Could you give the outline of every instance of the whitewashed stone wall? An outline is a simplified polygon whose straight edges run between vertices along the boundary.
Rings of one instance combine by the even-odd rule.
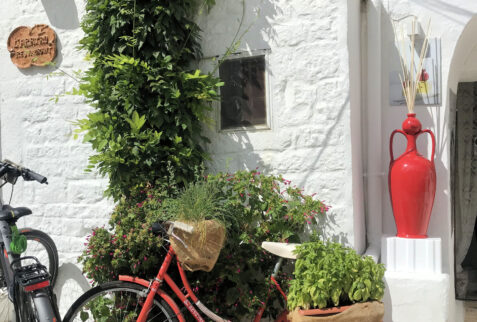
[[[59,99],[58,104],[51,100],[57,94],[61,94],[75,86],[75,81],[65,76],[53,76],[48,74],[61,70],[71,73],[75,70],[85,69],[84,54],[74,49],[82,35],[79,24],[83,10],[83,1],[63,0],[25,0],[15,1],[2,1],[0,27],[0,121],[1,157],[20,163],[48,177],[49,185],[41,185],[35,182],[18,182],[11,204],[15,206],[29,206],[34,212],[18,225],[27,226],[39,229],[49,234],[54,240],[58,248],[60,263],[60,274],[57,289],[63,309],[88,285],[76,264],[78,256],[84,247],[84,239],[93,227],[106,224],[113,204],[102,197],[106,182],[92,174],[86,174],[83,170],[92,151],[90,147],[73,138],[72,134],[74,127],[72,122],[86,115],[90,110],[80,97],[66,96]],[[6,46],[9,33],[18,26],[31,26],[44,23],[49,25],[56,31],[58,40],[58,54],[55,67],[44,68],[34,67],[23,71],[12,64]],[[6,186],[2,191],[4,200],[8,202],[10,195],[10,187]]]
[[[354,223],[353,214],[351,163],[349,59],[347,42],[348,22],[347,1],[327,0],[258,0],[236,1],[218,0],[209,14],[201,17],[200,24],[203,30],[203,49],[205,58],[223,55],[238,30],[243,12],[245,13],[239,35],[246,31],[240,43],[238,52],[266,52],[268,84],[268,112],[271,116],[271,129],[250,131],[220,131],[216,128],[209,133],[213,137],[210,149],[215,170],[253,169],[259,167],[265,173],[281,174],[298,186],[303,187],[307,193],[314,193],[332,207],[329,215],[335,219],[328,229],[328,236],[333,236],[346,243],[354,244],[353,227]],[[216,64],[209,61],[210,66]]]

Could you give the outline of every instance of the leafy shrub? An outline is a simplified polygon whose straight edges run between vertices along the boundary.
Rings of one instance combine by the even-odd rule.
[[[320,224],[327,209],[325,205],[311,196],[303,194],[299,188],[290,186],[290,182],[283,179],[279,176],[268,176],[255,171],[240,171],[234,174],[222,173],[206,177],[206,181],[217,188],[217,199],[223,212],[227,229],[227,240],[216,265],[210,273],[196,272],[187,275],[200,300],[219,314],[235,320],[247,315],[253,314],[267,297],[269,286],[269,277],[278,258],[265,252],[260,246],[263,241],[283,241],[298,242],[302,240],[302,234],[308,225]],[[138,274],[145,278],[153,278],[156,274],[164,254],[161,239],[153,236],[150,231],[151,224],[159,219],[171,219],[172,214],[177,213],[177,197],[178,191],[171,183],[160,186],[146,188],[142,193],[136,193],[136,200],[123,198],[114,210],[110,222],[110,232],[103,228],[96,229],[80,259],[87,276],[98,283],[113,279],[119,274]],[[278,308],[270,303],[264,315],[276,315]],[[288,275],[284,274],[280,277],[287,285]]]
[[[383,278],[385,269],[383,264],[378,264],[369,256],[363,257],[357,254],[353,249],[345,247],[337,243],[317,241],[305,243],[297,247],[296,252],[298,256],[295,266],[294,277],[291,283],[288,295],[288,306],[291,311],[298,307],[305,309],[312,307],[321,308],[382,299],[384,292],[384,285]]]
[[[280,176],[268,176],[255,171],[239,171],[233,174],[220,173],[208,176],[207,181],[216,185],[220,192],[219,196],[222,208],[226,217],[227,237],[225,245],[213,270],[209,273],[199,272],[190,275],[189,279],[201,300],[222,316],[234,320],[255,314],[267,297],[269,290],[269,277],[277,260],[275,256],[264,251],[261,247],[262,241],[299,242],[307,238],[303,233],[310,224],[314,227],[323,223],[323,216],[328,208],[322,202],[304,194],[300,188],[290,186],[290,181],[285,180]],[[269,303],[264,316],[276,316],[283,308],[282,303]],[[281,284],[286,290],[289,277],[285,273],[280,276]],[[271,298],[280,298],[279,292],[275,292]]]
[[[192,19],[199,9],[197,0],[168,1],[164,0],[146,1],[142,0],[126,1],[88,0],[82,26],[85,36],[80,42],[80,47],[88,52],[93,66],[83,74],[78,88],[71,93],[82,95],[97,110],[78,122],[78,132],[85,132],[84,141],[90,143],[96,152],[90,159],[90,168],[98,167],[100,173],[110,178],[106,195],[111,196],[117,201],[124,195],[129,196],[131,188],[160,180],[168,175],[167,167],[168,163],[176,169],[175,180],[182,184],[192,181],[194,169],[202,164],[207,155],[200,145],[208,141],[201,134],[202,124],[208,120],[206,114],[211,109],[210,102],[218,98],[216,90],[222,84],[215,78],[190,69],[192,64],[201,54],[198,39],[199,28]],[[212,0],[205,0],[205,4],[213,4]]]
[[[109,222],[110,230],[103,227],[94,229],[91,235],[87,237],[86,248],[78,259],[83,265],[83,272],[97,284],[116,279],[121,274],[132,274],[150,277],[155,275],[165,253],[162,239],[152,234],[151,227],[153,222],[171,219],[168,215],[175,206],[174,199],[168,198],[175,193],[170,191],[170,187],[164,185],[156,188],[149,186],[143,190],[134,192],[135,198],[123,198],[119,201],[112,214]]]

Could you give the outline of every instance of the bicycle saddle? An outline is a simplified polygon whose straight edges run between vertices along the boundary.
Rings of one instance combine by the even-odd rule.
[[[28,208],[24,207],[20,207],[14,208],[9,205],[3,205],[0,211],[0,220],[6,221],[10,221],[14,220],[15,221],[20,218],[27,215],[32,214],[32,211]]]
[[[277,256],[290,259],[296,259],[296,254],[294,254],[295,247],[301,244],[291,243],[269,242],[262,242],[262,243],[261,247],[271,253]]]

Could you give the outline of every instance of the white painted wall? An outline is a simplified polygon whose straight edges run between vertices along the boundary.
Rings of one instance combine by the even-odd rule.
[[[364,228],[353,219],[354,207],[363,208],[361,203],[353,204],[352,174],[350,73],[349,60],[358,61],[355,77],[359,83],[359,0],[354,3],[349,13],[347,1],[325,0],[259,0],[235,1],[219,0],[208,15],[200,18],[200,24],[203,30],[204,57],[211,57],[223,55],[227,47],[231,44],[239,26],[243,11],[245,14],[240,33],[250,27],[241,40],[238,52],[266,50],[269,93],[268,101],[271,118],[271,129],[250,131],[219,131],[217,127],[209,132],[213,142],[209,148],[212,154],[214,169],[223,170],[253,169],[258,167],[267,173],[281,174],[298,186],[304,187],[307,194],[316,192],[317,196],[332,206],[329,216],[335,219],[327,231],[329,237],[334,237],[364,251]],[[358,27],[351,35],[358,36],[350,45],[356,47],[353,58],[349,56],[348,24]],[[358,89],[352,92],[354,105],[359,116],[360,91],[358,82]],[[355,240],[354,229],[358,232]]]
[[[71,73],[74,70],[85,69],[84,54],[74,49],[82,35],[79,24],[83,8],[83,1],[64,0],[59,2],[54,0],[24,0],[18,1],[4,0],[0,10],[2,18],[0,22],[0,110],[1,158],[7,158],[24,165],[48,177],[49,185],[41,185],[35,182],[18,182],[12,202],[12,206],[28,206],[33,210],[33,214],[20,222],[18,226],[29,226],[45,231],[53,238],[58,248],[60,259],[60,274],[58,282],[57,292],[61,292],[64,287],[68,291],[58,294],[63,309],[76,298],[88,283],[82,277],[80,268],[76,266],[77,258],[84,246],[84,238],[92,228],[106,224],[113,204],[102,197],[106,182],[91,174],[85,174],[83,170],[87,164],[87,159],[91,152],[90,147],[72,138],[72,131],[74,126],[71,122],[83,117],[91,110],[80,97],[64,96],[56,104],[51,100],[55,94],[60,94],[74,86],[75,82],[68,77],[60,76],[46,77],[55,69],[34,67],[22,71],[12,64],[6,46],[8,36],[13,29],[21,25],[48,24],[56,31],[58,40],[58,55],[55,61],[58,68]],[[3,188],[3,199],[9,201],[10,188]]]

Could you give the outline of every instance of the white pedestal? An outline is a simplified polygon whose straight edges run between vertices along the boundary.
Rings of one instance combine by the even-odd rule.
[[[441,238],[412,239],[395,237],[383,237],[382,240],[381,255],[382,261],[385,265],[388,272],[407,272],[430,273],[440,274],[441,272],[442,261],[441,256]]]
[[[450,283],[448,274],[442,274],[441,238],[412,239],[393,237],[382,237],[381,258],[386,267],[385,279],[386,287],[384,299],[385,309],[384,322],[409,322],[413,321],[426,322],[440,322],[449,321],[449,295]]]
[[[401,272],[385,272],[385,282],[386,286],[385,295],[383,300],[385,308],[384,322],[456,322],[449,318],[449,297],[450,283],[448,274],[405,273]]]

